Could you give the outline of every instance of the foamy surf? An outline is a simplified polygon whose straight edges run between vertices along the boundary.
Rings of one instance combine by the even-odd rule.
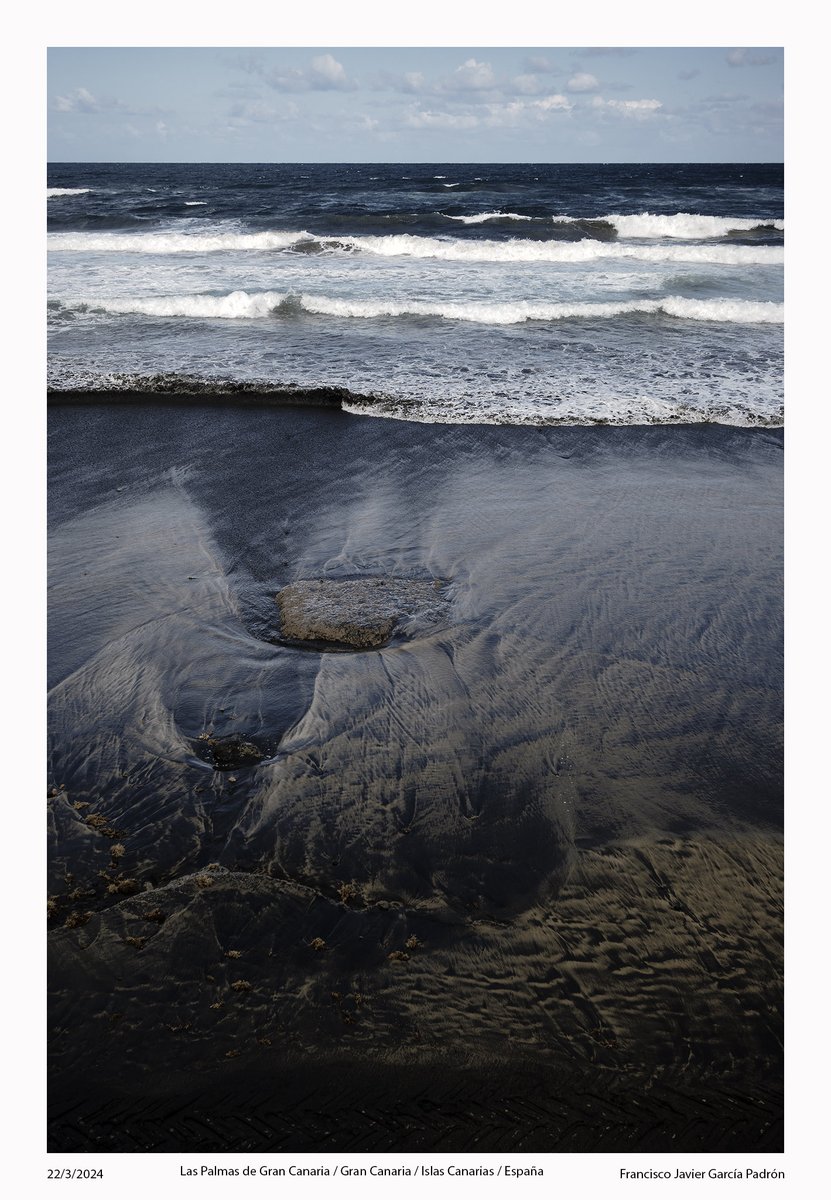
[[[749,428],[781,428],[784,422],[782,408],[773,413],[760,413],[742,405],[687,405],[644,394],[636,396],[606,397],[581,396],[572,400],[547,405],[531,402],[521,405],[509,405],[497,402],[464,405],[439,399],[416,402],[368,399],[345,400],[341,406],[344,411],[358,415],[429,424],[462,425],[514,425],[539,427],[566,426],[698,425],[707,424]]]
[[[47,198],[52,198],[66,196],[87,194],[92,190],[89,188],[66,188],[54,187],[52,188],[47,188]]]
[[[779,263],[783,261],[783,251],[780,247],[707,245],[703,246],[649,246],[602,242],[591,239],[576,242],[538,241],[523,239],[469,241],[458,239],[443,239],[402,234],[396,235],[350,238],[348,244],[357,249],[380,256],[425,258],[461,262],[536,263],[585,263],[600,260],[632,259],[648,262],[713,263],[729,265],[749,265]]]
[[[62,307],[73,311],[91,309],[116,314],[140,314],[157,317],[181,317],[213,319],[258,319],[284,313],[298,312],[338,318],[376,319],[418,317],[492,325],[509,325],[530,321],[547,322],[571,319],[603,320],[636,315],[662,315],[685,320],[743,323],[781,323],[784,319],[784,305],[772,302],[758,302],[728,299],[699,300],[675,296],[658,299],[635,299],[621,302],[537,303],[518,301],[508,303],[359,300],[307,294],[296,295],[274,292],[250,293],[240,290],[224,296],[190,295],[175,297],[117,298],[63,303]]]
[[[71,302],[63,305],[67,310],[82,311],[91,310],[116,314],[136,314],[154,317],[171,317],[217,319],[254,319],[271,316],[287,298],[284,293],[269,292],[250,294],[243,291],[237,291],[224,296],[186,295],[177,297],[119,298]]]
[[[742,218],[715,216],[689,213],[679,213],[672,215],[646,213],[632,215],[614,214],[595,219],[606,221],[615,228],[621,237],[636,239],[688,239],[693,240],[721,238],[730,234],[766,229],[779,232],[784,231],[784,221],[758,218]],[[555,222],[565,220],[560,217],[554,217]]]
[[[766,265],[783,263],[784,253],[780,246],[712,245],[681,246],[628,244],[587,239],[578,242],[542,241],[514,238],[503,241],[434,238],[411,234],[371,236],[318,236],[305,231],[276,230],[257,233],[218,232],[214,233],[52,233],[47,243],[52,252],[176,254],[234,251],[278,251],[301,247],[337,253],[361,252],[381,257],[432,259],[454,262],[537,263],[588,263],[600,260],[629,259],[655,263],[668,262],[737,265]]]
[[[303,231],[266,231],[259,233],[218,232],[214,233],[147,233],[137,234],[115,233],[52,233],[48,239],[48,250],[56,252],[97,253],[182,254],[212,253],[226,251],[269,251],[285,249],[301,242],[314,240],[312,235]]]
[[[532,321],[546,322],[570,319],[611,319],[633,315],[664,315],[687,320],[745,323],[781,323],[784,319],[784,304],[721,299],[699,300],[676,297],[652,300],[647,299],[619,302],[553,303],[543,304],[521,301],[510,303],[446,303],[337,300],[325,297],[302,295],[298,302],[306,312],[339,317],[375,318],[417,316],[495,325],[506,325]]]

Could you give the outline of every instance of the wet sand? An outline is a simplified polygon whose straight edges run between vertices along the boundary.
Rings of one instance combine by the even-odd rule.
[[[346,415],[337,409],[140,401],[99,403],[50,407],[50,1134],[53,1149],[781,1150],[781,431],[713,427],[549,428],[425,425]],[[281,642],[276,593],[297,580],[375,577],[438,581],[447,619],[404,618],[384,648],[335,653]],[[258,750],[257,760],[217,771],[204,742],[235,735]]]

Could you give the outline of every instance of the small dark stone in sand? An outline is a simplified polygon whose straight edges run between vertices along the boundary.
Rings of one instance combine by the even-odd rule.
[[[217,770],[228,770],[256,764],[264,758],[265,754],[253,742],[246,741],[239,733],[218,738],[208,737],[199,739],[199,747],[203,757],[207,758]]]
[[[277,595],[283,636],[293,641],[358,649],[374,649],[384,646],[391,638],[398,622],[404,616],[445,608],[448,600],[439,593],[438,581],[404,579],[392,577],[365,577],[358,579],[332,579],[300,580],[282,589]]]

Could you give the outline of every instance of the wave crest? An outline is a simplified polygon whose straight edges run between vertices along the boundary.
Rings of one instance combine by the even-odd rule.
[[[312,235],[304,231],[267,231],[259,233],[234,233],[222,231],[214,233],[147,233],[139,234],[103,233],[55,233],[48,235],[49,250],[63,252],[83,252],[167,254],[196,253],[228,251],[269,251],[286,249],[300,242],[313,240]]]
[[[658,299],[634,299],[625,301],[572,303],[566,302],[540,303],[529,301],[484,302],[400,301],[380,299],[361,300],[305,294],[298,295],[268,291],[254,294],[239,290],[223,296],[187,295],[175,297],[122,298],[62,303],[65,310],[85,311],[91,309],[117,314],[214,319],[260,319],[279,313],[286,315],[300,312],[329,317],[368,319],[413,317],[463,321],[492,325],[508,325],[531,321],[547,322],[568,319],[611,319],[632,315],[662,315],[687,320],[740,323],[781,323],[784,318],[784,304],[728,299],[701,300],[675,296]]]
[[[492,221],[517,221],[528,222],[533,221],[533,217],[512,212],[505,212],[499,210],[480,214],[462,215],[455,215],[444,213],[440,214],[450,220],[458,221],[467,225],[474,225]]]
[[[170,233],[123,234],[115,233],[51,233],[48,240],[50,250],[60,252],[90,252],[170,254],[234,251],[280,251],[306,248],[313,252],[344,253],[360,252],[383,257],[404,257],[464,262],[531,263],[583,263],[601,259],[632,259],[649,262],[676,262],[742,265],[781,264],[784,260],[783,247],[763,245],[671,245],[657,246],[604,242],[590,239],[574,242],[512,238],[504,241],[427,237],[411,234],[333,237],[313,235],[305,231],[277,231],[237,233],[226,232],[182,234]]]
[[[599,218],[579,218],[559,216],[552,217],[555,224],[578,224],[592,220],[605,222],[614,227],[620,237],[634,239],[662,239],[697,240],[722,238],[734,233],[749,232],[767,229],[779,232],[784,231],[784,221],[758,218],[738,218],[689,213],[677,213],[673,215],[664,215],[646,212],[638,214],[612,214]]]

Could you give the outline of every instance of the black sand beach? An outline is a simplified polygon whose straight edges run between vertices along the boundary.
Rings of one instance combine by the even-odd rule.
[[[185,404],[168,397],[76,403],[67,395],[49,411],[50,559],[50,1147],[55,1150],[781,1151],[781,748],[782,430],[711,426],[549,427],[429,425],[348,415],[337,408],[257,404],[254,398]],[[367,579],[431,582],[444,605],[403,618],[381,649],[324,651],[282,639],[275,595],[294,581]],[[209,744],[236,737],[251,757],[218,769]]]

